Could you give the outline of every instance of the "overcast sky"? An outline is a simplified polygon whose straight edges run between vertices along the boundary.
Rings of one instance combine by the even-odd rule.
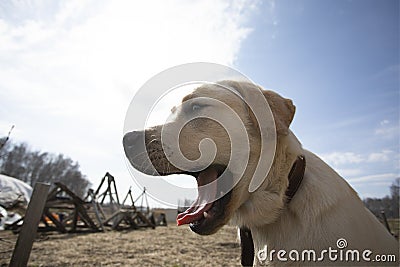
[[[27,143],[34,149],[64,154],[79,162],[82,171],[96,187],[107,170],[116,177],[121,198],[132,184],[136,195],[140,192],[126,167],[121,140],[126,110],[136,90],[152,76],[174,65],[198,61],[209,61],[234,67],[262,86],[272,89],[293,100],[298,109],[291,127],[306,148],[318,154],[346,178],[362,197],[381,197],[390,193],[388,188],[399,173],[399,1],[391,1],[214,1],[36,1],[0,1],[0,136],[6,135],[11,126],[16,125],[11,137],[14,141]]]

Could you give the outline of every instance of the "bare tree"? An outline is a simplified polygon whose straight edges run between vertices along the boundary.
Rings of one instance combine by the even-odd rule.
[[[90,185],[90,183],[82,173],[79,168],[79,164],[68,157],[61,154],[57,155],[38,151],[32,151],[25,142],[20,144],[10,145],[5,149],[3,149],[4,155],[0,161],[0,173],[17,178],[33,186],[37,182],[46,182],[50,183],[59,181],[63,183],[78,195],[82,196],[86,193],[87,189]]]
[[[399,195],[400,185],[400,177],[398,178],[396,178],[390,188],[391,194],[391,204],[393,208],[393,217],[395,218],[399,218],[399,205],[400,199]]]
[[[25,182],[29,183],[27,175],[27,167],[29,163],[30,159],[29,160],[30,154],[27,146],[24,142],[23,143],[12,146],[8,153],[4,157],[4,161],[1,169],[2,173],[10,176],[15,177]]]
[[[3,150],[7,144],[8,139],[9,141],[10,135],[15,126],[13,124],[11,128],[9,131],[7,136],[2,138],[0,138],[0,158],[1,160],[2,156],[1,150]]]
[[[387,218],[399,218],[399,200],[400,178],[397,178],[390,187],[391,196],[386,196],[382,198],[368,198],[364,199],[364,203],[369,210],[377,216],[380,217],[381,211],[384,211]]]

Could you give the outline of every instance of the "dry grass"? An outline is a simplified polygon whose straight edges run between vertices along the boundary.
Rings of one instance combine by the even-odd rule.
[[[103,233],[81,234],[39,234],[34,244],[30,258],[29,266],[172,266],[240,266],[240,249],[237,239],[235,227],[226,226],[213,236],[200,236],[192,232],[186,227],[169,226],[153,229],[145,229],[119,232],[111,231]],[[0,266],[6,266],[10,259],[16,236],[9,232],[3,231],[0,235]]]

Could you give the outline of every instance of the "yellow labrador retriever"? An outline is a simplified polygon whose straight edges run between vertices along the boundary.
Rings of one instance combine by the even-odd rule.
[[[220,83],[233,89],[228,90],[212,84],[201,86],[185,97],[182,102],[191,101],[186,107],[172,109],[176,118],[168,123],[140,131],[129,132],[124,137],[123,143],[126,155],[132,165],[140,171],[152,175],[186,174],[193,175],[197,180],[199,191],[198,199],[187,211],[179,215],[177,219],[179,225],[188,224],[194,232],[204,235],[213,234],[230,220],[238,226],[247,228],[253,237],[254,249],[250,248],[255,265],[357,265],[398,264],[398,243],[375,217],[371,212],[366,209],[357,194],[343,178],[317,156],[304,149],[289,127],[295,112],[295,107],[292,102],[271,91],[266,91],[258,86],[246,82],[224,81]],[[162,140],[161,134],[164,129],[173,128],[189,114],[206,112],[210,114],[224,114],[223,110],[206,99],[214,99],[223,103],[234,111],[243,123],[247,133],[250,150],[246,167],[239,180],[231,181],[232,189],[227,192],[222,188],[230,188],[216,182],[222,173],[230,174],[228,169],[231,152],[230,136],[224,126],[217,122],[200,116],[186,123],[177,136],[180,152],[185,158],[194,161],[202,156],[198,144],[205,138],[212,139],[217,151],[211,164],[203,166],[198,161],[192,170],[172,164],[169,159],[178,152],[170,146],[168,138]],[[262,183],[254,192],[250,192],[249,187],[259,159],[261,142],[260,129],[263,127],[276,129],[276,149],[271,168]],[[254,90],[260,91],[268,103],[273,115],[275,125],[259,125],[252,110],[244,102]],[[199,190],[208,184],[215,184],[206,190]],[[383,259],[375,256],[385,255]],[[397,262],[393,262],[393,256]]]

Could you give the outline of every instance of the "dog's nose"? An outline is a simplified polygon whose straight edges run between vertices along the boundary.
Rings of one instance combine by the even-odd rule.
[[[141,143],[139,142],[144,142],[144,132],[142,131],[133,131],[125,134],[123,138],[123,144],[124,148],[128,148],[134,146],[136,146]]]
[[[155,169],[152,164],[151,160],[147,151],[145,142],[146,142],[146,131],[133,131],[125,134],[123,138],[123,144],[125,155],[128,160],[133,167],[142,172],[150,175],[154,175],[154,173],[157,173]]]

